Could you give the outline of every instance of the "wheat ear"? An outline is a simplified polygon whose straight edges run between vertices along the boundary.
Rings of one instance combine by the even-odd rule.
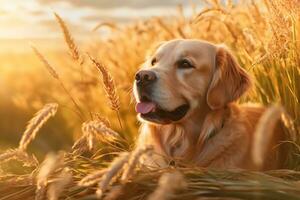
[[[98,113],[92,113],[93,118],[95,118],[100,121],[104,123],[106,126],[110,128],[111,126],[111,124],[108,118],[102,116]]]
[[[57,169],[63,165],[63,159],[64,157],[62,153],[57,155],[50,153],[49,155],[48,153],[42,164],[36,177],[37,183],[36,194],[35,199],[37,200],[41,200],[45,199],[45,196],[47,188],[48,183],[48,179]]]
[[[96,194],[98,198],[101,198],[103,194],[106,190],[109,185],[114,177],[116,177],[118,173],[122,170],[123,166],[127,163],[129,156],[130,155],[126,152],[123,152],[122,154],[113,161],[107,171],[104,175],[101,181],[98,185],[98,190],[97,188]]]
[[[27,126],[25,131],[20,141],[19,145],[19,149],[23,151],[25,151],[30,142],[34,139],[37,133],[40,129],[47,121],[48,119],[56,114],[58,106],[58,104],[54,103],[50,103],[52,104],[46,104],[41,110],[37,112],[33,118],[32,118]]]
[[[117,95],[114,81],[111,75],[103,64],[96,61],[93,57],[88,54],[87,54],[89,58],[97,69],[98,69],[102,76],[102,79],[105,91],[109,100],[112,111],[113,109],[117,114],[118,119],[119,121],[121,129],[122,127],[122,126],[119,114],[120,107],[120,103],[118,95]]]
[[[5,153],[0,154],[0,163],[8,162],[9,161],[14,159],[22,162],[23,164],[23,166],[34,167],[38,166],[39,162],[38,161],[34,155],[31,156],[27,154],[27,153],[19,149],[10,149],[4,152]]]
[[[93,185],[97,183],[101,180],[103,176],[107,171],[106,169],[102,169],[102,170],[94,172],[88,175],[81,180],[78,184],[80,186],[88,187]]]
[[[79,61],[79,62],[81,66],[84,62],[84,60],[82,59],[78,50],[78,48],[67,26],[63,19],[56,13],[54,11],[54,15],[56,19],[62,30],[66,44],[68,45],[69,49],[71,55],[74,60]]]
[[[87,139],[85,135],[81,136],[79,139],[78,138],[75,142],[72,147],[72,153],[79,155],[80,155],[88,150],[88,148]]]
[[[83,132],[85,136],[90,150],[93,149],[93,143],[95,138],[99,138],[96,136],[101,136],[99,137],[103,140],[113,140],[119,136],[119,134],[114,131],[106,126],[103,122],[96,120],[92,120],[94,121],[91,121],[83,123],[82,128],[82,132]]]
[[[69,169],[66,169],[62,171],[58,178],[57,178],[50,184],[48,189],[47,194],[49,200],[58,200],[60,196],[64,190],[67,185],[71,183],[72,179],[72,174],[67,170]]]
[[[153,150],[153,147],[151,146],[147,146],[143,148],[137,148],[136,150],[131,153],[130,158],[128,162],[127,167],[125,168],[121,178],[122,181],[126,181],[133,175],[134,171],[135,168],[137,164],[138,164],[141,157],[143,155]]]

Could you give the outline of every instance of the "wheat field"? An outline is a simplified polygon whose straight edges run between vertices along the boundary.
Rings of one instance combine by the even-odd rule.
[[[270,200],[291,199],[300,199],[300,104],[300,4],[299,0],[245,1],[236,4],[229,0],[222,4],[216,0],[206,1],[205,7],[198,10],[191,4],[191,17],[185,14],[182,6],[178,6],[176,16],[149,18],[123,25],[116,23],[107,23],[95,24],[94,32],[104,28],[109,30],[109,36],[93,38],[89,41],[77,41],[68,27],[68,22],[61,17],[59,13],[53,12],[53,19],[57,24],[57,32],[61,32],[61,39],[64,43],[65,48],[58,52],[52,52],[40,47],[39,42],[31,42],[26,62],[34,67],[35,71],[11,72],[2,71],[12,88],[17,94],[6,104],[0,101],[3,108],[2,115],[15,122],[15,127],[7,127],[1,132],[21,132],[17,127],[22,127],[23,134],[18,134],[9,145],[1,142],[0,153],[0,200],[34,199],[38,200],[47,199],[55,200],[60,199],[128,199],[132,200],[145,199],[154,200],[163,199],[266,199]],[[242,98],[240,102],[250,102],[283,108],[279,115],[285,126],[285,131],[289,139],[284,142],[289,153],[285,163],[285,168],[280,170],[261,172],[238,170],[219,171],[189,166],[172,166],[162,169],[150,169],[139,164],[139,160],[143,155],[151,153],[151,146],[140,149],[134,149],[139,126],[134,109],[132,93],[132,84],[135,73],[154,44],[176,38],[194,38],[227,45],[234,53],[242,67],[253,76],[255,85],[248,95]],[[8,110],[9,106],[23,108],[17,111]],[[19,63],[26,61],[20,58]]]

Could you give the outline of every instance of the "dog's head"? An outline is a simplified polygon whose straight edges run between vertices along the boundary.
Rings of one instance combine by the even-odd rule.
[[[173,40],[161,44],[136,74],[134,85],[134,93],[137,103],[136,110],[139,114],[140,119],[155,123],[161,124],[176,123],[188,119],[191,113],[203,105],[203,102],[212,110],[220,109],[238,98],[246,91],[250,84],[249,76],[237,63],[233,57],[226,48],[198,40]]]

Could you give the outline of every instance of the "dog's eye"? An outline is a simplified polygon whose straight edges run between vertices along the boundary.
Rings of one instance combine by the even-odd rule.
[[[181,69],[185,69],[194,68],[194,67],[188,60],[184,59],[182,61],[181,59],[178,63],[178,68]]]
[[[155,65],[157,61],[156,58],[153,58],[151,61],[151,65],[154,66]]]

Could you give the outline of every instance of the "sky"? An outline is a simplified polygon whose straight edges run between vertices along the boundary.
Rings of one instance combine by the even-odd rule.
[[[0,39],[46,38],[57,37],[60,33],[56,22],[52,13],[55,11],[65,20],[74,35],[81,35],[87,31],[91,31],[98,23],[106,21],[114,21],[122,23],[125,23],[142,18],[147,18],[153,16],[169,15],[175,13],[176,13],[176,5],[182,4],[187,13],[191,11],[191,2],[200,4],[200,0],[127,0],[0,0]]]

